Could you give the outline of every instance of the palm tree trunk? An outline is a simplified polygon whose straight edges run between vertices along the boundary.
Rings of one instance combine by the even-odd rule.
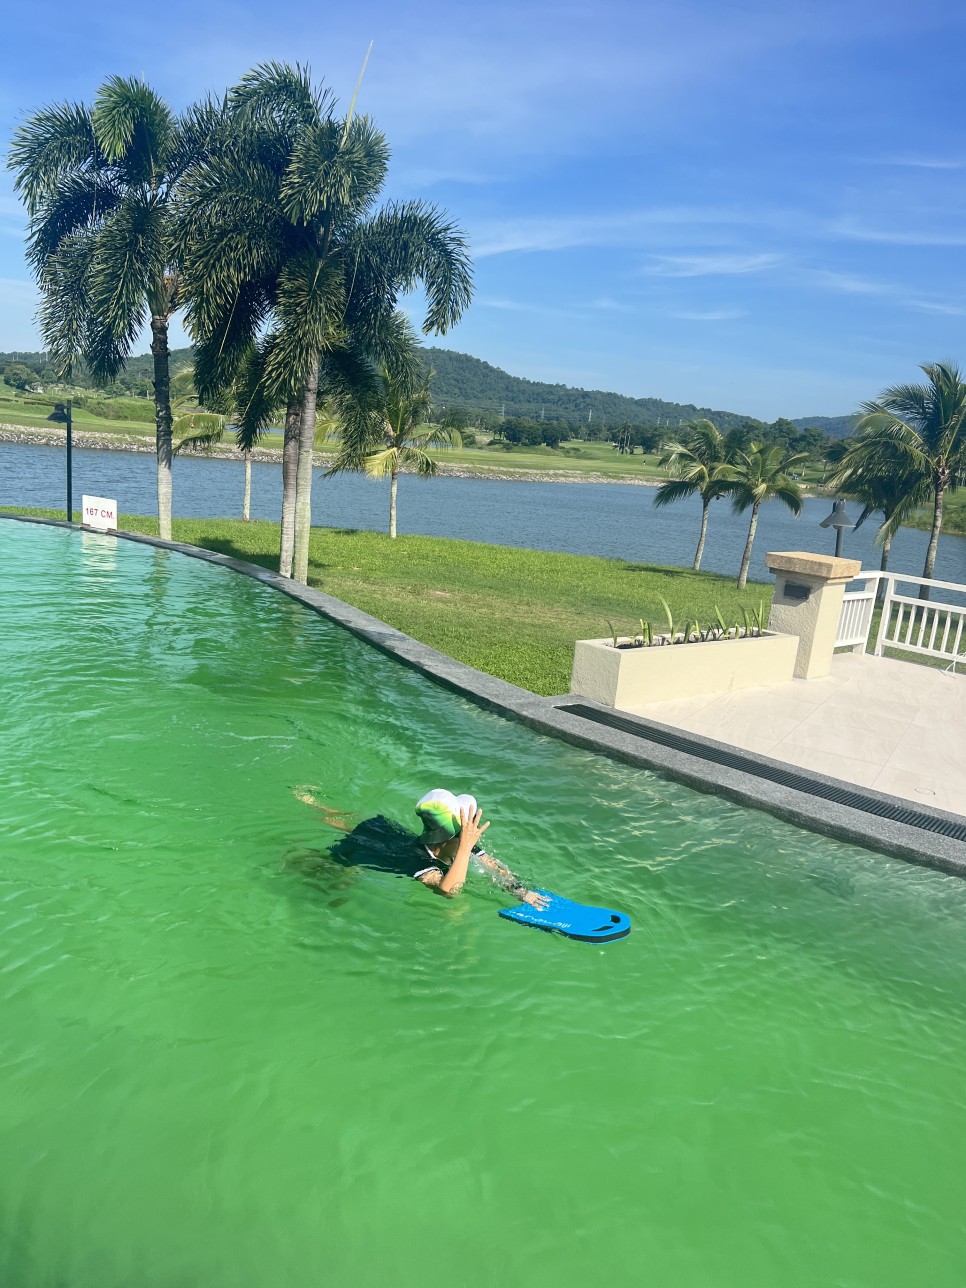
[[[888,569],[892,541],[892,537],[887,537],[883,540],[882,547],[882,552],[880,560],[880,571],[885,573]],[[876,606],[881,607],[884,603],[886,591],[886,583],[881,580],[877,583],[876,598]]]
[[[303,396],[299,440],[296,485],[294,554],[292,578],[307,585],[309,544],[311,525],[311,508],[312,476],[319,368],[319,355],[315,354],[311,362]]]
[[[890,536],[883,540],[882,547],[882,552],[880,560],[880,571],[885,572],[888,570],[892,539]]]
[[[703,556],[705,546],[710,498],[702,497],[702,514],[699,539],[693,564],[693,571],[699,571]]]
[[[164,540],[171,540],[172,494],[172,416],[170,398],[170,380],[167,317],[154,314],[151,319],[151,348],[153,359],[156,420],[157,490],[159,537]]]
[[[279,571],[283,575],[291,578],[294,553],[295,508],[299,434],[301,418],[301,400],[293,399],[288,403],[284,427],[282,471],[283,491],[280,542],[280,558]]]
[[[394,467],[391,474],[390,495],[389,535],[391,539],[395,539],[397,535],[397,525],[396,521],[397,505],[397,496],[398,468]]]
[[[251,482],[251,456],[250,451],[244,451],[245,476],[242,521],[250,521]]]
[[[742,559],[737,586],[738,590],[745,589],[753,544],[757,526],[759,505],[757,501],[752,507],[752,515],[745,547]]]
[[[922,575],[925,579],[933,576],[938,547],[938,541],[942,525],[943,505],[945,487],[937,483],[935,491],[933,522]],[[929,599],[929,587],[923,586],[920,590],[919,599]]]

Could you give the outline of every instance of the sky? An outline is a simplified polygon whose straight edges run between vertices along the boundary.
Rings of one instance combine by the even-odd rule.
[[[12,7],[5,20],[8,53],[0,95],[0,134],[5,148],[19,121],[40,105],[67,100],[90,102],[107,74],[141,75],[178,110],[209,92],[221,93],[251,67],[267,60],[304,61],[347,107],[369,43],[373,45],[358,104],[386,133],[393,153],[385,199],[420,197],[447,210],[468,235],[475,266],[475,299],[456,328],[430,343],[472,354],[519,376],[741,412],[763,418],[846,414],[887,386],[917,379],[919,362],[966,359],[966,89],[961,69],[966,7],[951,0],[721,0],[482,4],[370,0],[339,7],[280,0],[266,5],[171,1],[160,7],[105,0],[96,7],[41,1]],[[0,173],[0,350],[41,348],[33,316],[37,298],[23,257],[24,217],[8,172]]]

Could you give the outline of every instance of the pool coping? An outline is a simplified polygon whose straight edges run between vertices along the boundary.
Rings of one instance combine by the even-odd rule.
[[[639,717],[622,716],[620,730],[560,709],[577,703],[604,716],[614,714],[609,707],[570,694],[545,698],[474,668],[420,642],[344,601],[254,564],[196,546],[120,530],[107,535],[179,553],[245,575],[296,600],[382,651],[488,710],[524,724],[537,732],[651,771],[702,792],[714,794],[776,816],[794,825],[962,878],[966,876],[966,843],[943,833],[943,827],[963,827],[965,818],[794,766],[796,778],[821,789],[844,789],[878,810],[914,812],[938,830],[907,824],[791,788],[762,775],[790,768],[783,762]],[[0,518],[91,533],[95,531],[77,523],[0,512]],[[709,751],[717,757],[727,754],[729,766],[707,758]],[[658,740],[670,737],[676,747]]]

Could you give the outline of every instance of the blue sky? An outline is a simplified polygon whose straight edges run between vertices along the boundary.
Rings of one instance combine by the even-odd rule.
[[[359,103],[385,130],[394,152],[387,197],[422,196],[448,209],[470,235],[476,266],[476,299],[460,326],[436,343],[473,354],[518,375],[775,417],[845,413],[889,384],[916,378],[916,363],[949,356],[966,364],[966,100],[961,64],[966,8],[946,0],[832,0],[711,3],[706,0],[466,5],[373,1],[335,7],[283,0],[267,5],[194,4],[69,6],[58,2],[16,6],[5,18],[8,56],[0,96],[0,133],[7,140],[23,115],[44,102],[92,98],[105,74],[140,74],[179,108],[210,90],[221,91],[253,64],[270,59],[305,61],[347,104],[368,43],[375,42]],[[0,349],[38,347],[34,293],[22,255],[23,219],[7,173],[0,176]]]

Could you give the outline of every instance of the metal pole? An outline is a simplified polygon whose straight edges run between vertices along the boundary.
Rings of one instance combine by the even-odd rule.
[[[66,403],[66,421],[67,443],[66,474],[67,504],[67,522],[73,522],[72,489],[72,400],[68,399]]]
[[[844,531],[842,527],[836,527],[835,557],[837,558],[842,557]]]

